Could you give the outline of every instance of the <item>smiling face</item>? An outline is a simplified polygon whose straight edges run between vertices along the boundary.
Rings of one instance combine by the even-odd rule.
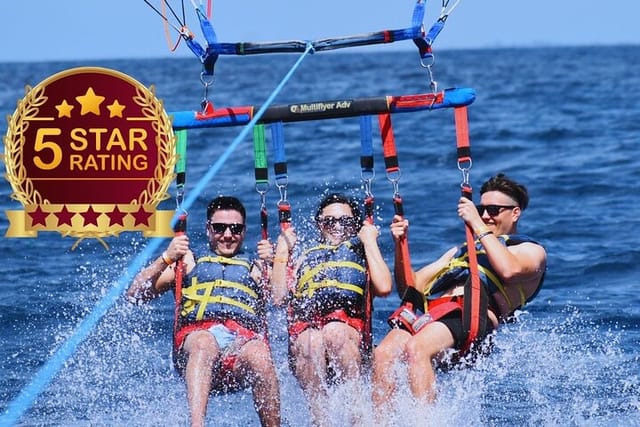
[[[323,208],[318,219],[318,225],[320,229],[323,241],[332,245],[336,245],[352,237],[357,233],[358,225],[358,221],[353,215],[351,207],[346,203],[332,203]]]
[[[485,209],[481,212],[481,216],[485,224],[496,234],[516,234],[517,222],[521,214],[521,210],[517,202],[505,194],[499,191],[487,191],[481,195],[481,205],[485,206],[496,205],[500,207],[495,215],[491,215],[488,211],[492,209]]]
[[[229,257],[233,256],[241,250],[246,231],[243,218],[241,213],[235,210],[217,210],[211,216],[208,221],[206,230],[209,241],[210,249],[219,255]]]

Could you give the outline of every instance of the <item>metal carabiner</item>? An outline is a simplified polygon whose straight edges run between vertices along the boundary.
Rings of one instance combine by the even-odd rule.
[[[375,172],[376,171],[372,170],[363,171],[365,170],[361,171],[361,178],[363,185],[363,189],[366,197],[372,197],[373,195],[371,190],[372,186],[372,183],[375,177]]]
[[[460,185],[462,188],[471,186],[470,185],[470,171],[472,167],[472,161],[470,158],[466,161],[468,162],[468,166],[466,166],[466,167],[462,165],[463,161],[458,161],[457,164],[458,169],[461,171],[462,177],[462,181]]]
[[[427,69],[428,76],[429,80],[429,85],[431,90],[434,95],[437,91],[437,82],[434,80],[433,75],[432,66],[434,65],[435,61],[434,55],[432,53],[428,55],[431,59],[431,60],[429,64],[425,64],[423,58],[420,59],[420,63],[422,67]]]
[[[278,203],[279,204],[284,203],[288,203],[287,198],[287,183],[282,184],[280,183],[276,183],[276,188],[277,186],[280,195],[280,199]]]
[[[200,79],[202,84],[204,88],[204,94],[201,103],[202,112],[204,113],[206,108],[209,103],[208,97],[209,87],[213,85],[214,79],[214,75],[210,75],[206,74],[203,70],[200,75]],[[205,76],[209,76],[208,80],[207,78],[206,80]]]

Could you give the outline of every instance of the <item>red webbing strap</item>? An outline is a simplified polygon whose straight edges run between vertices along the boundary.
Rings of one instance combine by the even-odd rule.
[[[391,119],[391,115],[387,113],[378,114],[379,122],[379,126],[382,139],[384,160],[388,179],[394,184],[394,190],[393,199],[395,214],[404,217],[402,199],[398,191],[398,183],[400,172]],[[405,286],[415,287],[410,260],[407,237],[403,237],[400,241],[400,245],[403,261],[403,265],[405,281]]]
[[[462,350],[464,352],[468,351],[471,345],[476,339],[478,335],[480,322],[480,314],[481,285],[479,276],[474,234],[472,228],[467,224],[465,224],[466,239],[471,282],[470,322],[467,338]],[[458,164],[459,169],[463,171],[463,181],[461,185],[461,190],[462,196],[472,200],[472,189],[468,181],[468,170],[471,164],[471,155],[469,139],[467,107],[454,107],[456,132]],[[463,167],[466,163],[469,167]]]
[[[176,263],[175,278],[175,297],[174,320],[174,332],[173,330],[174,347],[177,351],[177,334],[180,328],[180,315],[182,295],[182,289],[185,270],[184,262],[181,257]],[[174,228],[175,236],[177,236],[185,234],[187,225],[187,214],[185,213],[179,216]]]
[[[394,173],[399,171],[399,166],[396,149],[394,136],[391,119],[391,115],[388,113],[382,113],[378,115],[379,127],[382,140],[385,166],[387,174]]]

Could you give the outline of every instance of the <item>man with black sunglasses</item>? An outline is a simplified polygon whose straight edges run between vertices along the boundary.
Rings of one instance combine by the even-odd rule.
[[[209,395],[212,391],[225,392],[248,387],[252,389],[256,409],[263,426],[280,426],[280,399],[278,379],[267,338],[266,310],[270,293],[268,275],[269,267],[265,261],[272,258],[273,250],[269,240],[260,240],[257,250],[259,260],[244,258],[241,253],[246,231],[246,212],[241,202],[236,197],[220,196],[211,201],[207,208],[206,232],[211,253],[196,259],[189,246],[189,239],[186,234],[174,237],[162,255],[136,276],[126,295],[133,301],[148,301],[176,287],[176,262],[182,259],[186,275],[181,284],[181,300],[174,333],[174,366],[185,379],[192,426],[204,426]]]
[[[425,314],[413,313],[409,310],[401,312],[397,324],[382,341],[374,353],[373,396],[378,416],[382,419],[392,408],[388,405],[396,391],[398,380],[395,369],[396,363],[401,360],[405,362],[411,391],[416,399],[424,403],[432,402],[436,398],[434,365],[447,366],[447,361],[442,357],[454,350],[453,363],[460,362],[466,347],[470,326],[469,304],[465,305],[464,300],[469,298],[470,270],[466,244],[451,249],[434,262],[412,272],[415,291],[402,285],[407,283],[402,255],[400,240],[408,237],[409,221],[396,215],[391,226],[391,233],[396,244],[395,275],[399,294],[404,302],[411,298],[413,307],[423,305]],[[535,297],[542,284],[546,267],[546,252],[542,246],[528,237],[517,233],[517,226],[522,213],[528,205],[529,197],[526,187],[499,173],[481,186],[481,204],[476,206],[464,196],[458,200],[457,214],[474,231],[479,275],[481,282],[481,301],[486,301],[480,313],[480,331],[471,346],[468,362],[482,352],[490,350],[482,342],[499,324],[512,318],[514,312]]]
[[[319,242],[303,250],[297,247],[298,238],[293,227],[284,230],[279,237],[276,245],[272,278],[274,293],[274,301],[288,304],[289,355],[291,368],[310,404],[313,425],[325,425],[331,409],[327,407],[327,386],[334,381],[354,383],[359,379],[363,368],[365,321],[365,299],[368,292],[375,296],[387,296],[392,290],[391,273],[383,258],[377,243],[378,230],[374,225],[362,220],[358,203],[342,194],[335,193],[328,195],[321,200],[315,216],[315,221],[320,237]],[[354,419],[345,423],[358,425],[355,419],[359,416],[354,412]]]

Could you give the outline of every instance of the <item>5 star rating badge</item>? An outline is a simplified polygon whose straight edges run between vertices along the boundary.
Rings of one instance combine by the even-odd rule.
[[[6,211],[10,224],[6,237],[36,237],[39,231],[56,231],[65,236],[99,238],[117,235],[123,231],[142,231],[145,235],[170,236],[172,232],[169,225],[173,212],[156,210],[158,203],[167,198],[167,190],[173,178],[173,169],[176,163],[175,137],[168,117],[152,88],[147,88],[130,77],[114,70],[92,67],[82,67],[64,71],[48,78],[33,88],[28,87],[9,121],[7,133],[4,138],[6,177],[13,189],[12,198],[24,205],[24,211]]]

